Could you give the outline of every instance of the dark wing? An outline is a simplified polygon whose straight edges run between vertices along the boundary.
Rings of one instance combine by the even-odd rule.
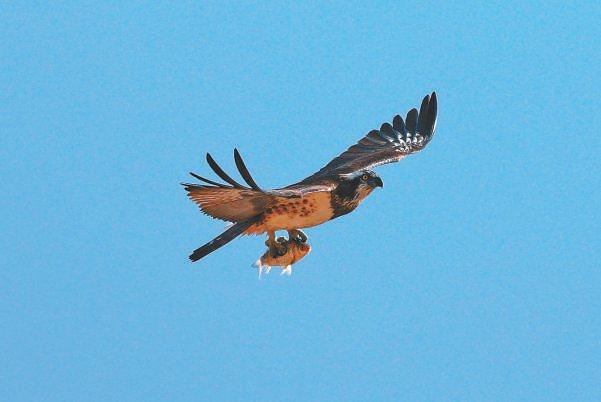
[[[300,186],[294,189],[263,190],[256,184],[239,153],[235,148],[234,153],[234,159],[240,174],[249,187],[244,186],[229,176],[215,161],[208,152],[206,156],[208,164],[217,175],[228,184],[223,184],[203,177],[191,172],[191,175],[206,184],[182,183],[188,193],[188,197],[197,204],[204,213],[215,218],[232,222],[237,222],[249,219],[263,213],[266,208],[287,198],[297,198],[316,191],[328,191],[332,187],[324,185],[314,185]]]
[[[392,125],[384,122],[379,130],[372,130],[357,143],[335,158],[320,170],[299,183],[308,183],[335,175],[348,174],[388,163],[396,162],[408,155],[420,151],[431,141],[435,130],[437,113],[437,101],[436,92],[431,94],[424,97],[419,112],[414,108],[407,113],[405,121],[398,115],[394,117]]]

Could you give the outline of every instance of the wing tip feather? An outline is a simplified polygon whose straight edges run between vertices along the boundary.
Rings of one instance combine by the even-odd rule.
[[[242,157],[237,148],[234,148],[234,157],[235,163],[239,173],[247,184],[254,190],[262,192],[263,191],[258,185],[253,178],[245,164]]]

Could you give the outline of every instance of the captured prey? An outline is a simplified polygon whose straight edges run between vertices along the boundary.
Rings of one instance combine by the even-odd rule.
[[[253,263],[253,267],[258,268],[259,279],[263,272],[269,273],[272,267],[276,266],[282,268],[281,274],[290,276],[292,273],[292,265],[298,262],[306,256],[311,250],[311,246],[306,242],[304,242],[299,239],[286,240],[283,236],[276,239],[280,246],[280,251],[276,251],[268,249],[262,256]]]

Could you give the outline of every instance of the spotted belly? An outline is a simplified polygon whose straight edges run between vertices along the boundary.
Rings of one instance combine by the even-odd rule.
[[[282,199],[282,201],[271,206],[265,209],[262,219],[245,231],[248,234],[259,234],[267,231],[286,230],[305,228],[312,227],[323,223],[333,218],[334,212],[331,205],[329,192],[316,192],[301,198]]]

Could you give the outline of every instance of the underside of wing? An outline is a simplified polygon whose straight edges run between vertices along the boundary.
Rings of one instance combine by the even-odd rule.
[[[215,161],[210,154],[205,155],[207,162],[211,168],[226,184],[221,183],[205,178],[194,173],[189,173],[204,184],[182,183],[190,199],[196,203],[204,213],[212,217],[226,221],[239,222],[252,218],[264,212],[270,206],[289,198],[298,198],[310,193],[318,191],[329,191],[332,187],[328,185],[299,185],[282,189],[270,190],[264,190],[260,188],[250,174],[239,152],[235,148],[234,158],[238,171],[248,186],[244,186],[229,176]]]
[[[419,112],[414,108],[407,113],[405,120],[399,115],[394,117],[392,124],[386,123],[382,124],[379,130],[372,130],[364,137],[317,172],[300,182],[305,183],[337,175],[349,174],[384,164],[398,161],[410,154],[420,151],[429,143],[433,136],[435,130],[437,114],[437,98],[435,92],[424,97]]]

